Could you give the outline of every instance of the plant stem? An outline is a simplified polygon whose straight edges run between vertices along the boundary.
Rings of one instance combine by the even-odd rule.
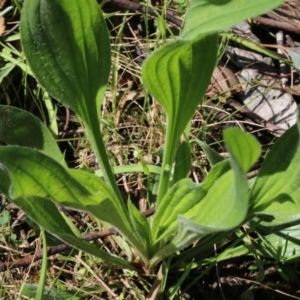
[[[100,129],[94,127],[90,126],[86,122],[85,126],[86,126],[89,138],[92,145],[93,150],[94,150],[100,166],[105,182],[111,187],[115,194],[118,198],[120,203],[123,207],[126,211],[127,210],[119,189],[118,187],[110,164],[108,158],[105,145],[103,141]]]
[[[172,123],[171,120],[167,120],[167,128],[166,139],[163,158],[162,171],[158,190],[157,205],[158,206],[160,202],[167,192],[169,187],[170,180],[171,174],[172,169],[175,156],[177,150],[177,146],[179,138],[177,139],[174,134],[174,126],[171,126]]]
[[[47,240],[46,236],[45,231],[41,226],[40,228],[42,237],[43,245],[43,249],[42,268],[40,274],[40,278],[37,290],[35,297],[35,300],[38,300],[43,299],[44,288],[45,286],[47,274],[48,257],[47,252]]]
[[[87,123],[86,126],[93,149],[94,150],[99,163],[106,183],[111,187],[118,199],[123,213],[127,220],[124,224],[123,228],[116,228],[128,241],[135,249],[139,254],[146,264],[149,259],[147,253],[148,253],[144,246],[132,231],[132,226],[128,214],[128,210],[122,197],[120,191],[118,187],[107,156],[105,145],[102,138],[100,128],[91,127],[89,127]],[[93,128],[93,130],[89,129]]]

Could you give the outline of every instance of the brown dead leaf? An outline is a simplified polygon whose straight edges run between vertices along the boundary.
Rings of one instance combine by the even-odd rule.
[[[3,9],[4,5],[5,5],[7,0],[0,0],[0,9]]]
[[[6,27],[5,25],[5,21],[4,17],[0,17],[0,36],[2,36],[5,31]]]

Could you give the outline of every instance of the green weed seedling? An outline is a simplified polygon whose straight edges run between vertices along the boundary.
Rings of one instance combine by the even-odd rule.
[[[143,64],[142,77],[146,89],[163,107],[167,117],[166,138],[156,203],[156,212],[150,221],[128,200],[127,206],[121,195],[108,159],[100,128],[100,109],[110,71],[110,43],[108,31],[101,10],[95,0],[25,0],[21,20],[21,40],[28,65],[41,86],[51,95],[74,111],[83,121],[92,146],[100,165],[104,180],[93,174],[80,170],[68,169],[49,130],[37,119],[25,111],[5,106],[0,107],[0,139],[9,145],[0,147],[0,190],[9,199],[17,205],[40,226],[63,241],[86,252],[99,257],[108,263],[116,264],[124,268],[135,270],[135,263],[114,256],[81,239],[57,208],[56,204],[93,214],[98,219],[115,227],[137,254],[140,264],[150,273],[161,261],[194,242],[209,235],[213,243],[245,222],[261,220],[261,228],[287,227],[300,220],[300,168],[299,129],[298,125],[291,128],[278,140],[269,153],[251,189],[248,185],[247,173],[261,153],[260,145],[254,137],[235,128],[226,129],[223,134],[229,159],[223,160],[207,146],[203,146],[213,167],[203,183],[197,184],[187,177],[191,156],[190,148],[187,142],[180,143],[180,137],[189,123],[207,88],[217,59],[218,33],[249,17],[263,13],[282,3],[282,0],[191,0],[186,14],[185,25],[179,37],[153,52]]]

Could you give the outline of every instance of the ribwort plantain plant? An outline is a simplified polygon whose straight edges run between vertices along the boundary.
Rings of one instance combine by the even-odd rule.
[[[50,95],[74,111],[83,121],[90,141],[103,173],[103,179],[94,174],[68,168],[50,132],[38,119],[26,112],[12,107],[0,106],[0,139],[8,145],[0,147],[0,189],[3,194],[22,209],[26,214],[43,228],[63,241],[104,260],[122,267],[135,270],[135,264],[110,254],[83,240],[72,229],[66,219],[58,209],[56,204],[93,214],[99,220],[114,227],[135,251],[146,272],[151,272],[166,258],[174,255],[198,239],[201,247],[201,239],[209,235],[211,245],[244,223],[259,219],[263,228],[287,227],[300,220],[300,173],[299,124],[288,130],[273,146],[251,188],[246,174],[261,154],[260,146],[255,137],[235,128],[224,130],[223,137],[230,159],[223,159],[206,146],[204,148],[212,167],[208,175],[202,183],[196,185],[188,176],[191,157],[188,141],[180,142],[180,138],[202,100],[217,61],[218,33],[249,17],[261,14],[281,4],[282,0],[247,1],[243,0],[191,0],[185,18],[185,24],[179,37],[156,50],[147,58],[142,67],[142,79],[146,89],[163,107],[167,117],[165,145],[154,215],[149,221],[129,200],[126,205],[117,186],[114,174],[110,165],[100,128],[100,109],[108,80],[111,62],[109,33],[101,10],[95,0],[25,0],[21,20],[21,40],[27,63],[38,82]]]

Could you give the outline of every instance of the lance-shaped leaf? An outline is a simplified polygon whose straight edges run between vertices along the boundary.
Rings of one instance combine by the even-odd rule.
[[[105,252],[98,249],[76,237],[53,202],[37,197],[20,197],[12,199],[9,194],[9,190],[11,183],[7,169],[1,167],[0,172],[0,190],[27,214],[26,215],[42,226],[54,235],[67,243],[76,243],[77,248],[95,255],[107,261],[121,264],[126,262],[119,261],[109,255]],[[0,106],[0,139],[8,144],[27,146],[41,150],[59,162],[62,160],[62,156],[55,140],[46,126],[37,118],[26,111],[14,107],[4,106]],[[87,185],[87,181],[81,176],[79,178],[81,183]],[[97,185],[89,178],[88,183],[95,186]]]
[[[110,48],[107,28],[101,11],[96,1],[92,0],[78,0],[74,1],[64,0],[27,0],[24,4],[21,20],[21,40],[27,61],[38,81],[50,94],[63,103],[67,105],[89,124],[96,122],[100,111],[100,105],[104,95],[110,68]]]
[[[220,31],[223,31],[248,18],[262,14],[274,8],[284,2],[283,0],[262,0],[258,1],[238,0],[191,0],[188,10],[186,14],[185,23],[181,38],[186,39],[192,39],[200,34],[213,33]]]
[[[157,200],[157,206],[167,191],[170,179],[170,171],[173,165],[180,136],[192,117],[198,105],[201,101],[210,80],[211,75],[215,66],[217,54],[217,35],[210,35],[191,41],[186,41],[178,40],[165,45],[161,49],[157,50],[144,62],[142,70],[142,78],[148,90],[164,108],[167,114],[167,130],[162,171]]]
[[[137,236],[137,237],[141,242],[142,243],[145,250],[148,251],[148,257],[150,257],[151,256],[150,251],[152,244],[152,240],[151,235],[150,226],[145,216],[135,207],[133,203],[129,200],[128,205],[128,209],[132,226],[132,233]]]
[[[162,239],[166,238],[170,235],[177,231],[178,226],[178,222],[177,218],[179,214],[183,214],[187,217],[194,217],[195,213],[195,207],[202,199],[205,195],[207,191],[203,189],[199,185],[195,183],[190,179],[186,178],[179,181],[176,184],[175,183],[162,200],[157,208],[156,212],[153,219],[152,226],[152,233],[153,241],[157,243]]]
[[[199,223],[199,224],[220,230],[227,230],[240,224],[246,217],[248,209],[248,181],[245,172],[247,172],[259,157],[260,153],[260,144],[254,137],[236,128],[231,128],[224,130],[223,134],[226,148],[230,154],[229,159],[232,170],[229,171],[218,179],[218,185],[215,185],[215,188],[210,188],[206,196],[201,202],[197,216],[193,219]]]
[[[209,162],[211,166],[213,166],[218,163],[224,160],[224,157],[222,156],[217,152],[213,149],[207,144],[204,142],[200,140],[194,140],[190,142],[193,143],[197,143],[202,149],[205,154],[207,159]]]
[[[149,91],[164,108],[168,117],[168,127],[172,128],[172,139],[177,142],[180,135],[193,115],[197,106],[201,101],[205,91],[209,83],[211,75],[215,66],[217,54],[217,36],[213,35],[204,37],[195,41],[188,42],[179,40],[172,42],[157,50],[144,62],[142,72],[143,81]],[[174,151],[176,153],[176,145]]]
[[[21,40],[27,61],[40,84],[53,96],[59,101],[67,105],[83,119],[92,145],[104,175],[105,180],[119,197],[119,200],[122,206],[122,199],[109,163],[99,126],[100,116],[100,105],[103,99],[110,69],[110,45],[107,27],[100,8],[95,0],[78,0],[74,1],[64,0],[27,0],[24,4],[21,20]],[[127,209],[123,204],[123,210]]]
[[[27,216],[44,228],[53,235],[65,242],[83,251],[85,251],[102,259],[109,263],[113,263],[123,267],[131,269],[132,267],[127,261],[110,255],[91,244],[84,241],[74,233],[53,202],[40,197],[28,196],[13,198],[10,192],[10,187],[12,190],[12,183],[10,179],[8,170],[0,163],[0,191],[4,194],[19,207],[25,212]],[[80,176],[81,180],[84,176]]]
[[[9,171],[11,177],[12,183],[8,193],[10,198],[15,201],[29,197],[37,197],[50,199],[64,206],[80,210],[89,212],[101,220],[110,223],[126,236],[129,236],[131,241],[135,242],[135,238],[131,236],[132,234],[127,210],[123,210],[116,196],[104,182],[99,178],[92,174],[83,175],[83,173],[76,175],[84,181],[90,181],[88,188],[86,188],[70,175],[66,169],[54,160],[39,151],[28,148],[15,146],[0,147],[0,156],[1,162]]]
[[[258,214],[262,214],[272,216],[273,220],[269,222],[263,222],[263,226],[271,227],[287,223],[294,222],[300,219],[300,150],[299,127],[299,119],[298,122],[298,128],[296,125],[286,131],[275,143],[268,154],[261,168],[250,194],[251,212]]]

